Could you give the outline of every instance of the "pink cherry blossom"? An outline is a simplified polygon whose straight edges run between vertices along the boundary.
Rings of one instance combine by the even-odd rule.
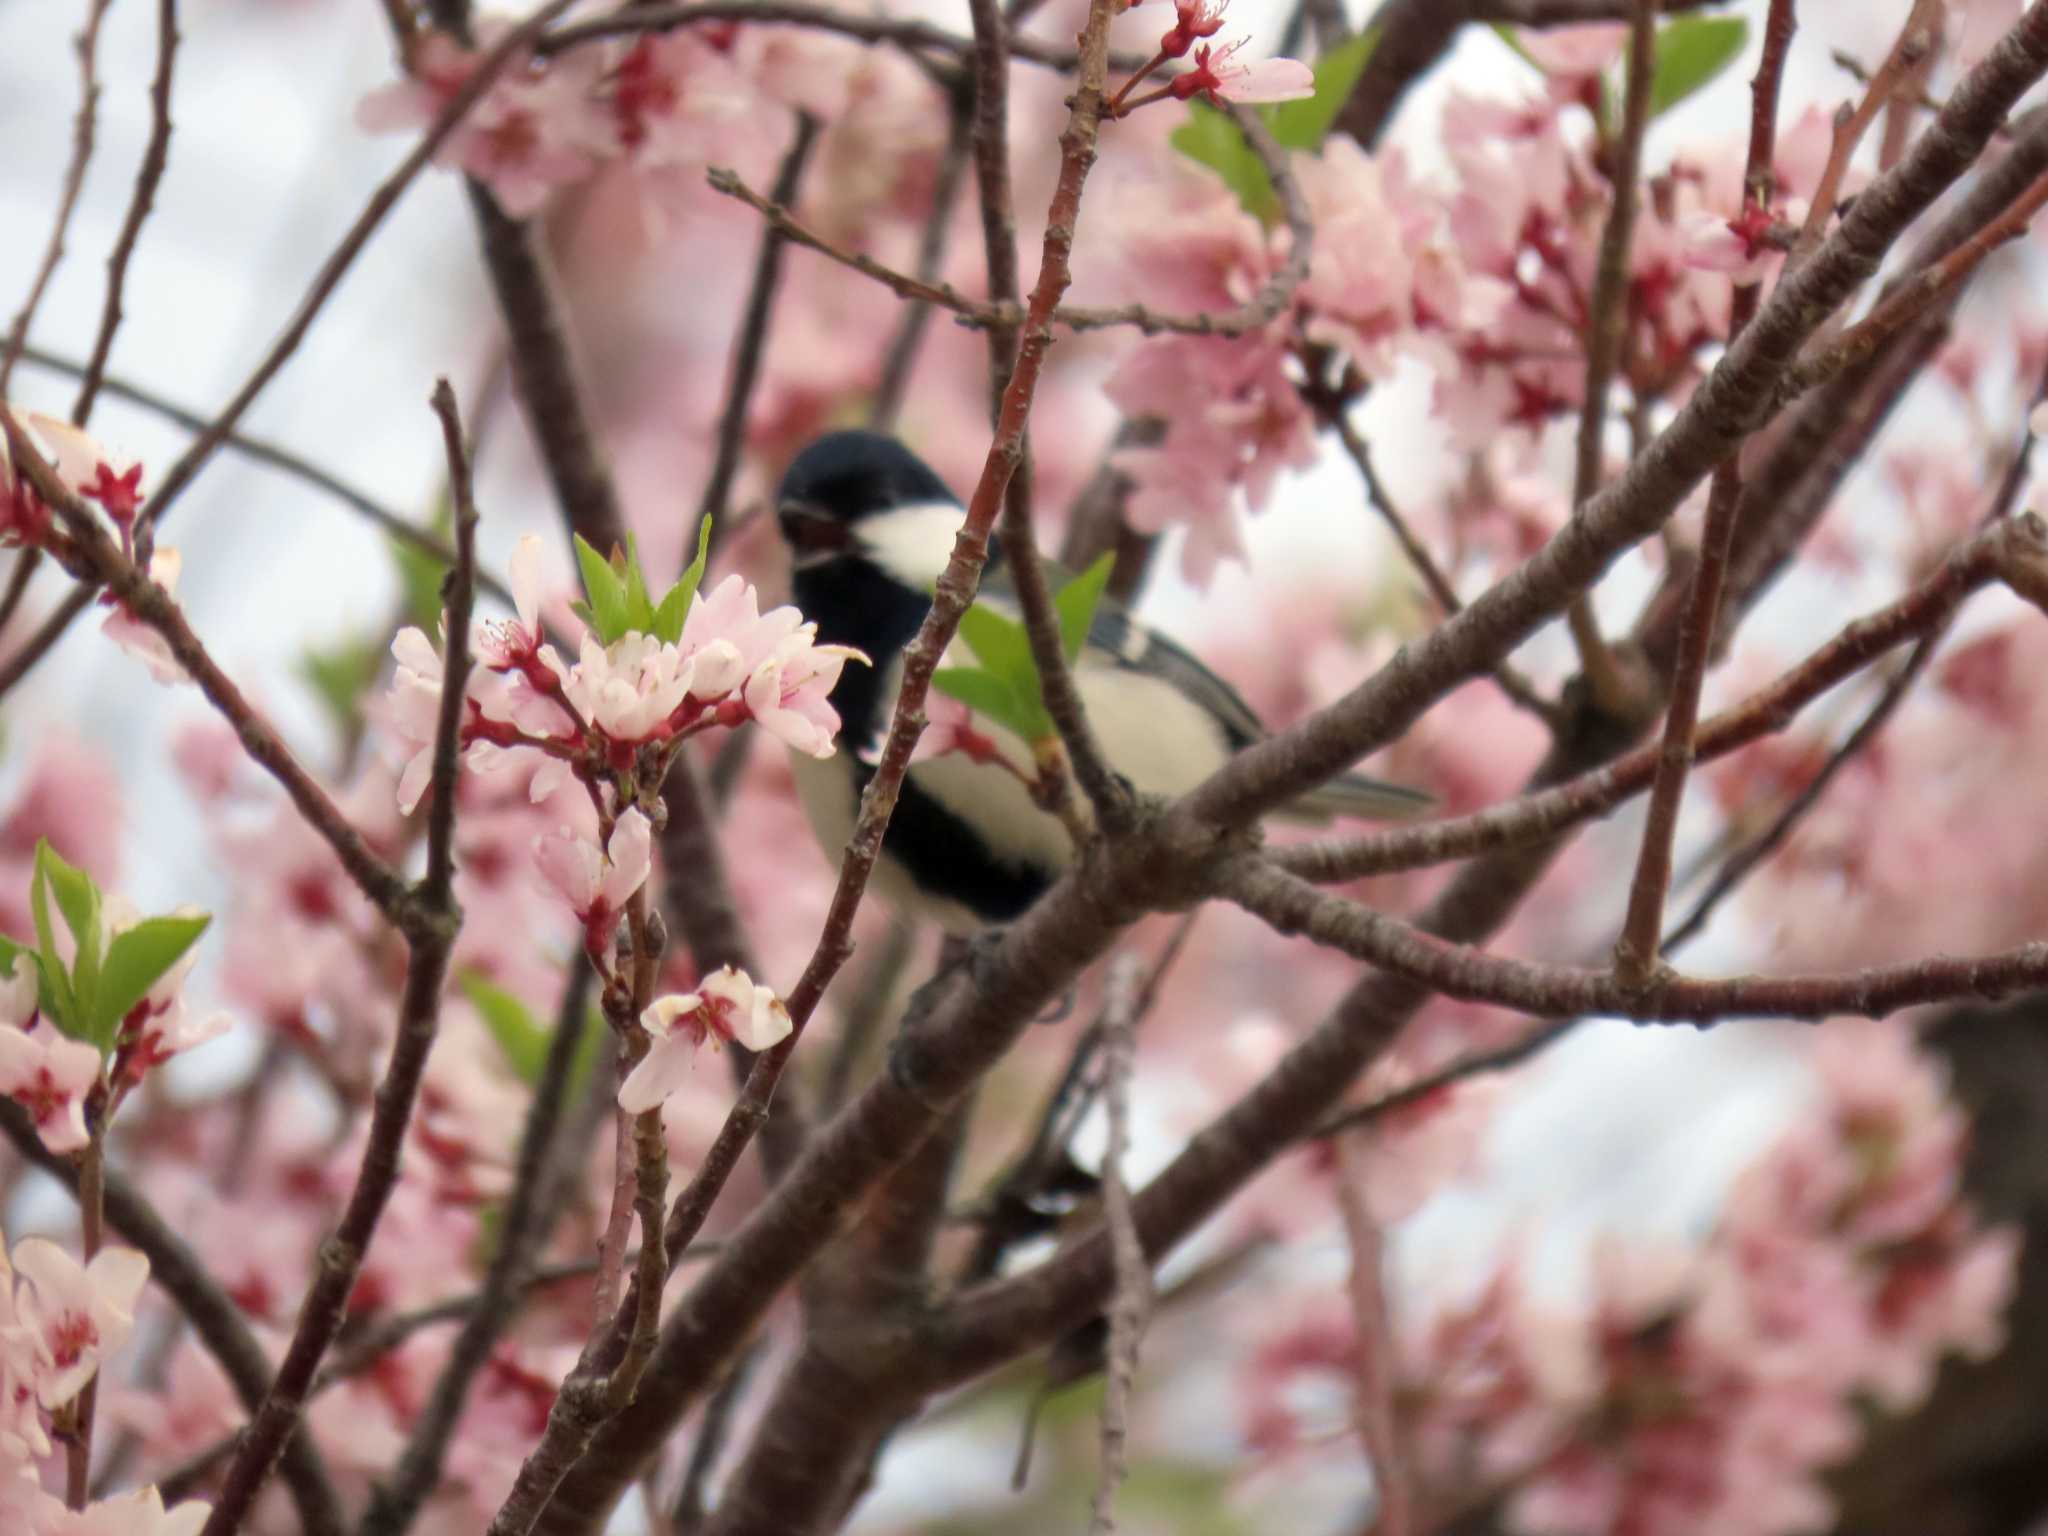
[[[628,901],[646,880],[651,868],[651,826],[645,814],[633,806],[620,816],[602,852],[593,840],[588,840],[565,827],[535,840],[535,852],[542,875],[584,923],[591,943],[601,947],[609,938],[613,927]]]
[[[31,1237],[14,1246],[12,1264],[27,1284],[17,1290],[16,1305],[20,1324],[34,1340],[39,1371],[38,1394],[43,1406],[54,1409],[69,1401],[90,1380],[107,1354],[121,1345],[133,1327],[133,1312],[150,1269],[146,1257],[123,1246],[104,1248],[85,1266],[54,1242]]]
[[[536,657],[544,642],[539,617],[542,595],[544,548],[540,537],[528,534],[520,539],[508,564],[507,574],[515,605],[515,619],[481,625],[477,640],[477,656],[482,665],[502,670],[518,667]]]
[[[0,1090],[28,1110],[46,1147],[61,1154],[83,1148],[90,1139],[83,1114],[86,1098],[99,1085],[103,1063],[98,1051],[83,1042],[61,1036],[45,1022],[29,1032],[13,1024],[0,1022]],[[28,968],[29,961],[16,959],[17,974],[9,991],[18,993],[22,984],[18,972]]]
[[[1205,43],[1195,48],[1192,69],[1174,78],[1168,88],[1174,99],[1185,100],[1200,94],[1214,102],[1269,103],[1303,99],[1314,96],[1314,76],[1308,66],[1296,60],[1275,57],[1242,64],[1233,57],[1244,44],[1237,42],[1216,47]]]
[[[708,1043],[715,1050],[722,1042],[732,1042],[752,1051],[764,1051],[789,1035],[793,1026],[786,1008],[774,992],[729,965],[707,976],[693,993],[661,996],[641,1014],[641,1022],[654,1040],[648,1052],[620,1086],[617,1099],[622,1110],[637,1114],[658,1107],[686,1080],[698,1049]]]
[[[595,50],[575,50],[548,62],[517,62],[506,68],[437,153],[437,164],[459,169],[487,183],[507,215],[522,219],[538,211],[557,187],[587,178],[617,145],[612,121],[596,90],[602,63]],[[357,124],[372,134],[416,130],[432,124],[474,70],[479,57],[441,32],[428,32],[414,48],[413,78],[369,93],[357,106]],[[503,19],[485,19],[475,28],[479,44],[486,49],[510,27]]]
[[[158,630],[138,619],[117,602],[102,626],[102,633],[143,662],[157,682],[170,685],[191,681],[183,666],[172,653],[168,642]],[[150,580],[167,595],[174,595],[182,565],[181,556],[175,548],[161,545],[152,553],[149,569]]]
[[[668,735],[670,718],[693,690],[694,664],[683,648],[636,631],[627,633],[607,647],[586,633],[579,656],[564,682],[564,691],[585,722],[614,745],[630,745]]]

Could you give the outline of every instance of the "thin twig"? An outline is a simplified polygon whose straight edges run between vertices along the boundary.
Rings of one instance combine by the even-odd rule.
[[[1653,785],[1623,927],[1613,955],[1617,976],[1628,983],[1646,982],[1658,966],[1664,909],[1671,881],[1678,816],[1695,749],[1694,742],[1705,673],[1712,653],[1742,496],[1739,444],[1731,447],[1713,473],[1704,525],[1683,618]],[[1752,84],[1752,122],[1744,176],[1745,200],[1756,198],[1771,174],[1780,86],[1795,23],[1792,0],[1773,0],[1766,26],[1766,45]],[[1760,299],[1760,282],[1737,284],[1731,304],[1730,338],[1738,338],[1754,316]]]
[[[502,1208],[494,1250],[479,1289],[396,1468],[374,1491],[359,1527],[359,1536],[396,1536],[408,1529],[439,1481],[442,1462],[475,1377],[512,1320],[513,1306],[542,1234],[540,1192],[582,1037],[592,970],[579,955],[557,1009],[553,1036],[530,1104],[515,1161],[514,1182]],[[458,532],[475,522],[470,462],[452,392],[444,387],[435,393]]]
[[[1942,26],[1941,0],[1914,0],[1913,8],[1882,65],[1871,78],[1861,100],[1853,110],[1837,115],[1828,158],[1810,203],[1808,214],[1785,265],[1787,274],[1804,264],[1821,242],[1836,207],[1842,184],[1855,150],[1879,112],[1891,100],[1901,80],[1909,76],[1916,62],[1933,46]]]
[[[1572,505],[1583,507],[1600,487],[1610,388],[1620,363],[1628,319],[1628,264],[1638,204],[1642,143],[1648,126],[1658,0],[1634,0],[1626,91],[1619,137],[1606,147],[1612,203],[1602,232],[1589,308],[1582,407],[1577,439]],[[1567,621],[1583,670],[1595,695],[1611,713],[1626,713],[1634,692],[1599,627],[1590,591],[1578,594],[1567,607]]]
[[[1369,503],[1385,524],[1446,618],[1459,613],[1464,605],[1447,577],[1399,509],[1378,474],[1369,446],[1358,434],[1341,402],[1331,401],[1324,411],[1324,420],[1336,429],[1340,442],[1358,470]],[[1560,717],[1556,705],[1541,695],[1529,680],[1504,661],[1493,669],[1494,680],[1508,698],[1555,729]]]
[[[2024,236],[2032,219],[2048,202],[2048,174],[2029,186],[2002,214],[1942,258],[1895,287],[1874,310],[1828,345],[1810,352],[1790,370],[1781,388],[1788,399],[1870,358],[1955,293],[1994,249]]]
[[[455,551],[444,539],[378,502],[359,489],[293,451],[265,439],[234,432],[224,437],[222,446],[307,485],[337,501],[401,543],[447,566],[454,565]],[[204,431],[208,419],[160,395],[117,376],[102,376],[97,392],[144,409],[193,433]],[[87,378],[86,366],[32,344],[23,349],[23,361],[75,379]],[[513,600],[509,589],[499,579],[480,571],[477,577],[479,590],[510,606]]]
[[[751,206],[790,241],[873,279],[906,300],[925,303],[950,311],[972,329],[1016,328],[1026,318],[1017,305],[972,299],[947,282],[929,280],[891,268],[863,252],[839,245],[805,225],[786,207],[756,191],[729,168],[709,167],[705,177],[713,190]],[[1058,306],[1048,322],[1079,332],[1129,326],[1148,336],[1163,333],[1223,337],[1240,336],[1264,328],[1283,310],[1308,266],[1308,245],[1297,239],[1286,263],[1249,302],[1232,309],[1185,314],[1157,310],[1136,303],[1113,306]],[[1257,149],[1262,124],[1247,136]],[[1281,191],[1280,178],[1275,179],[1276,194]],[[1275,148],[1275,162],[1285,164]]]
[[[108,278],[101,320],[71,415],[74,425],[85,426],[91,414],[117,330],[123,317],[123,299],[128,266],[165,170],[172,127],[170,112],[172,75],[179,38],[175,0],[158,0],[156,69],[151,88],[151,129],[126,216],[108,261]]]
[[[1342,881],[1454,860],[1549,838],[1581,821],[1600,816],[1652,784],[1660,756],[1655,745],[1636,749],[1603,767],[1474,813],[1358,837],[1315,841],[1272,850],[1274,861],[1291,872],[1316,881]],[[1692,743],[1695,762],[1718,758],[1786,727],[1807,704],[1898,646],[1943,626],[1969,595],[1998,577],[2007,561],[2007,536],[1992,528],[1959,546],[1922,584],[1887,606],[1858,619],[1754,695],[1702,722]]]
[[[1738,1018],[1778,1017],[1815,1021],[1838,1015],[1879,1018],[1905,1008],[1966,998],[1992,999],[2048,985],[2048,942],[2034,942],[1971,957],[1935,956],[1848,972],[1771,977],[1690,978],[1663,971],[1641,986],[1624,983],[1609,971],[1501,957],[1478,947],[1443,941],[1414,926],[1301,881],[1255,856],[1247,856],[1217,875],[1218,892],[1284,934],[1302,935],[1450,997],[1505,1007],[1540,1017],[1582,1014],[1614,1016],[1644,1023],[1701,1023]]]
[[[26,475],[42,500],[61,516],[98,577],[132,615],[158,632],[177,662],[234,729],[246,753],[281,784],[305,820],[329,844],[345,871],[388,919],[402,923],[411,898],[401,877],[381,859],[207,652],[172,598],[119,549],[92,512],[59,478],[5,407],[0,405],[0,423],[17,471]],[[67,603],[0,676],[0,692],[33,661],[29,655],[46,633],[53,644],[63,622],[92,603],[92,587],[81,583]]]
[[[786,238],[773,224],[763,234],[745,306],[735,337],[723,412],[717,432],[713,465],[699,503],[697,522],[712,518],[715,526],[723,522],[744,447],[748,413],[760,371],[775,298],[780,284]],[[796,111],[794,133],[778,169],[771,196],[780,205],[795,202],[803,171],[820,132],[821,122],[809,112]]]
[[[1127,1469],[1128,1423],[1140,1348],[1153,1299],[1150,1268],[1136,1226],[1124,1166],[1130,1147],[1130,1091],[1134,1065],[1137,969],[1135,956],[1126,956],[1111,966],[1103,1018],[1103,1097],[1108,1123],[1108,1138],[1101,1169],[1105,1222],[1110,1233],[1116,1278],[1115,1294],[1108,1313],[1109,1335],[1100,1435],[1100,1473],[1091,1509],[1090,1536],[1106,1536],[1115,1530],[1112,1512],[1115,1495]]]
[[[17,312],[0,355],[0,398],[5,400],[14,367],[51,278],[63,258],[68,230],[95,146],[100,88],[96,74],[97,46],[101,22],[112,0],[89,0],[82,31],[73,40],[79,62],[80,100],[75,118],[72,149],[64,175],[56,213],[46,247],[22,308]]]
[[[441,992],[461,917],[453,897],[455,808],[463,707],[469,675],[476,515],[464,468],[455,486],[457,561],[446,590],[444,675],[433,757],[424,877],[399,910],[409,954],[395,1038],[386,1072],[377,1090],[356,1182],[334,1234],[321,1245],[318,1264],[281,1365],[234,1456],[201,1536],[227,1536],[239,1529],[286,1441],[298,1423],[322,1358],[340,1330],[364,1258],[399,1175],[400,1157],[438,1026]],[[444,379],[437,384],[433,404],[454,444],[461,443],[452,392]]]
[[[150,524],[164,515],[237,424],[260,393],[294,353],[355,260],[397,202],[505,70],[522,57],[549,22],[573,4],[575,0],[547,0],[531,16],[505,33],[481,58],[434,118],[420,141],[373,193],[363,210],[315,276],[305,296],[244,384],[165,474],[141,516]]]
[[[920,282],[935,283],[942,271],[952,218],[971,151],[970,117],[964,89],[949,93],[949,137],[934,178],[931,205],[920,240],[915,275]],[[902,409],[914,365],[929,327],[934,306],[914,300],[903,309],[894,338],[886,351],[871,405],[870,426],[880,432],[893,431]]]
[[[1347,1290],[1352,1311],[1356,1354],[1353,1419],[1371,1467],[1375,1498],[1374,1536],[1411,1536],[1413,1514],[1410,1481],[1400,1443],[1394,1397],[1397,1371],[1394,1333],[1386,1287],[1384,1231],[1368,1207],[1364,1159],[1352,1136],[1335,1140],[1334,1198],[1350,1252]]]
[[[671,31],[698,24],[734,21],[752,25],[792,25],[833,32],[866,42],[888,44],[912,53],[937,52],[964,60],[973,53],[973,40],[920,21],[899,19],[786,0],[711,0],[707,3],[629,6],[590,21],[565,26],[543,39],[535,51],[544,56],[609,38]],[[1079,67],[1075,49],[1058,47],[1018,34],[1010,39],[1010,56],[1067,73]],[[1119,68],[1137,68],[1144,62],[1139,57],[1116,55],[1111,62]]]

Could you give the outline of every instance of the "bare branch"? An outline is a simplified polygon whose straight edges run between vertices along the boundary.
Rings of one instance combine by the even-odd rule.
[[[123,312],[122,304],[128,267],[166,166],[171,133],[170,100],[172,75],[179,38],[175,0],[158,0],[158,40],[156,70],[150,93],[152,112],[151,129],[128,210],[108,263],[108,277],[102,317],[71,417],[74,424],[83,428],[90,416]]]
[[[763,235],[746,303],[735,337],[724,408],[717,433],[713,465],[700,500],[697,520],[723,521],[744,446],[748,412],[760,370],[774,301],[780,282],[786,240],[780,230],[772,225]],[[820,121],[807,112],[797,111],[793,137],[781,163],[771,195],[777,204],[788,205],[795,200],[803,171],[820,132]]]
[[[1657,967],[1666,895],[1670,884],[1679,809],[1694,752],[1694,739],[1704,678],[1713,647],[1742,496],[1739,448],[1731,448],[1713,473],[1703,533],[1683,619],[1657,767],[1623,929],[1613,957],[1618,976],[1631,983],[1643,982]],[[1765,29],[1766,44],[1752,87],[1752,119],[1744,179],[1745,199],[1763,204],[1771,171],[1780,83],[1795,24],[1792,0],[1773,0]],[[1731,302],[1730,339],[1738,338],[1756,312],[1761,285],[1754,281],[1737,285]]]
[[[63,258],[69,226],[95,146],[99,87],[96,70],[99,28],[112,0],[88,0],[85,23],[73,44],[79,60],[80,102],[74,122],[73,144],[59,196],[58,207],[46,248],[21,310],[17,312],[0,355],[0,399],[5,399],[12,372],[50,279]]]
[[[1105,1221],[1110,1234],[1116,1279],[1115,1296],[1110,1308],[1105,1392],[1101,1420],[1101,1468],[1090,1516],[1090,1536],[1107,1536],[1115,1530],[1112,1511],[1115,1493],[1127,1470],[1128,1421],[1141,1343],[1152,1305],[1152,1275],[1135,1222],[1123,1167],[1130,1145],[1129,1093],[1133,1073],[1138,995],[1135,957],[1127,956],[1111,967],[1103,1019],[1103,1098],[1108,1120],[1108,1140],[1101,1171]]]
[[[1691,747],[1695,762],[1718,758],[1786,727],[1805,705],[1899,645],[1941,629],[1969,595],[1987,583],[2011,573],[2036,534],[2020,520],[1990,529],[1957,547],[1923,583],[1893,603],[1856,621],[1749,699],[1710,718],[1699,727]],[[1642,747],[1600,768],[1475,813],[1349,839],[1324,840],[1273,850],[1273,861],[1290,872],[1317,881],[1346,880],[1473,856],[1486,851],[1542,840],[1590,817],[1603,815],[1653,782],[1660,752]]]
[[[371,196],[364,209],[316,275],[300,304],[247,380],[161,480],[141,516],[150,525],[165,514],[237,424],[258,395],[295,352],[323,308],[383,220],[471,110],[509,66],[526,55],[543,28],[575,0],[547,0],[538,10],[503,36],[482,57],[445,104],[418,143]]]
[[[624,6],[610,15],[561,28],[543,40],[536,51],[545,56],[607,38],[671,31],[697,24],[734,21],[752,25],[793,25],[833,32],[865,42],[889,44],[914,54],[934,52],[965,60],[973,53],[973,40],[920,21],[900,20],[789,0],[706,0],[692,4],[649,4]],[[1079,67],[1079,57],[1074,49],[1054,47],[1020,34],[1009,39],[1010,56],[1067,73]],[[1112,54],[1113,67],[1135,69],[1143,59]]]
[[[1946,108],[1896,168],[1867,188],[1813,258],[1781,283],[1671,423],[1621,477],[1587,502],[1540,553],[1336,704],[1247,751],[1180,803],[1175,813],[1208,823],[1243,824],[1316,787],[1400,733],[1448,688],[1496,662],[1601,575],[1622,550],[1662,525],[1686,493],[1769,412],[1772,389],[1821,320],[1860,287],[1904,229],[1974,162],[2021,93],[2048,68],[2048,4],[2037,2],[1954,92]]]
[[[0,421],[17,471],[26,474],[40,497],[61,516],[98,577],[134,617],[159,632],[175,659],[235,731],[247,754],[282,785],[300,813],[331,847],[347,873],[387,918],[402,925],[411,898],[400,876],[371,850],[365,840],[209,655],[171,597],[124,554],[100,525],[95,513],[63,483],[4,407],[0,407]],[[83,584],[46,627],[52,644],[64,621],[91,604],[92,588]],[[19,656],[9,667],[26,668]],[[0,688],[13,679],[0,676]]]
[[[440,997],[461,916],[453,898],[455,806],[463,700],[469,675],[476,515],[464,466],[457,474],[455,488],[458,561],[449,580],[446,601],[446,655],[433,762],[425,876],[399,910],[409,954],[392,1055],[377,1090],[357,1179],[336,1230],[321,1246],[315,1275],[301,1304],[298,1322],[275,1378],[241,1441],[201,1536],[227,1536],[239,1529],[286,1441],[296,1428],[322,1358],[339,1331],[365,1255],[399,1175],[400,1156],[438,1026]],[[451,390],[443,379],[433,399],[455,462],[461,463],[461,437]]]

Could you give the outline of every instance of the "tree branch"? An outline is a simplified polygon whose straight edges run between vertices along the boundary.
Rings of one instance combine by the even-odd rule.
[[[71,417],[74,425],[85,427],[92,411],[115,336],[124,314],[122,304],[128,266],[143,226],[153,208],[156,192],[166,167],[171,132],[170,97],[175,56],[180,39],[177,24],[176,0],[158,0],[156,72],[151,87],[151,129],[127,213],[108,262],[108,277],[102,316]]]
[[[409,955],[392,1056],[376,1093],[358,1176],[336,1230],[325,1242],[283,1360],[235,1455],[201,1536],[228,1536],[239,1528],[300,1417],[321,1359],[339,1331],[363,1260],[399,1176],[401,1151],[437,1031],[441,990],[462,916],[453,898],[455,806],[463,703],[469,673],[476,515],[464,472],[455,482],[458,561],[449,581],[446,602],[446,657],[433,763],[425,876],[399,910]],[[437,386],[434,402],[448,432],[453,417],[452,393],[443,379]],[[450,436],[459,458],[460,433],[455,429]]]

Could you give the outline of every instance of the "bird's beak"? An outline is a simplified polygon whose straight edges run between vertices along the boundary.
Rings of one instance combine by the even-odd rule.
[[[851,548],[851,535],[847,524],[827,511],[812,504],[800,502],[782,502],[777,509],[777,518],[783,537],[801,564],[816,563]]]

